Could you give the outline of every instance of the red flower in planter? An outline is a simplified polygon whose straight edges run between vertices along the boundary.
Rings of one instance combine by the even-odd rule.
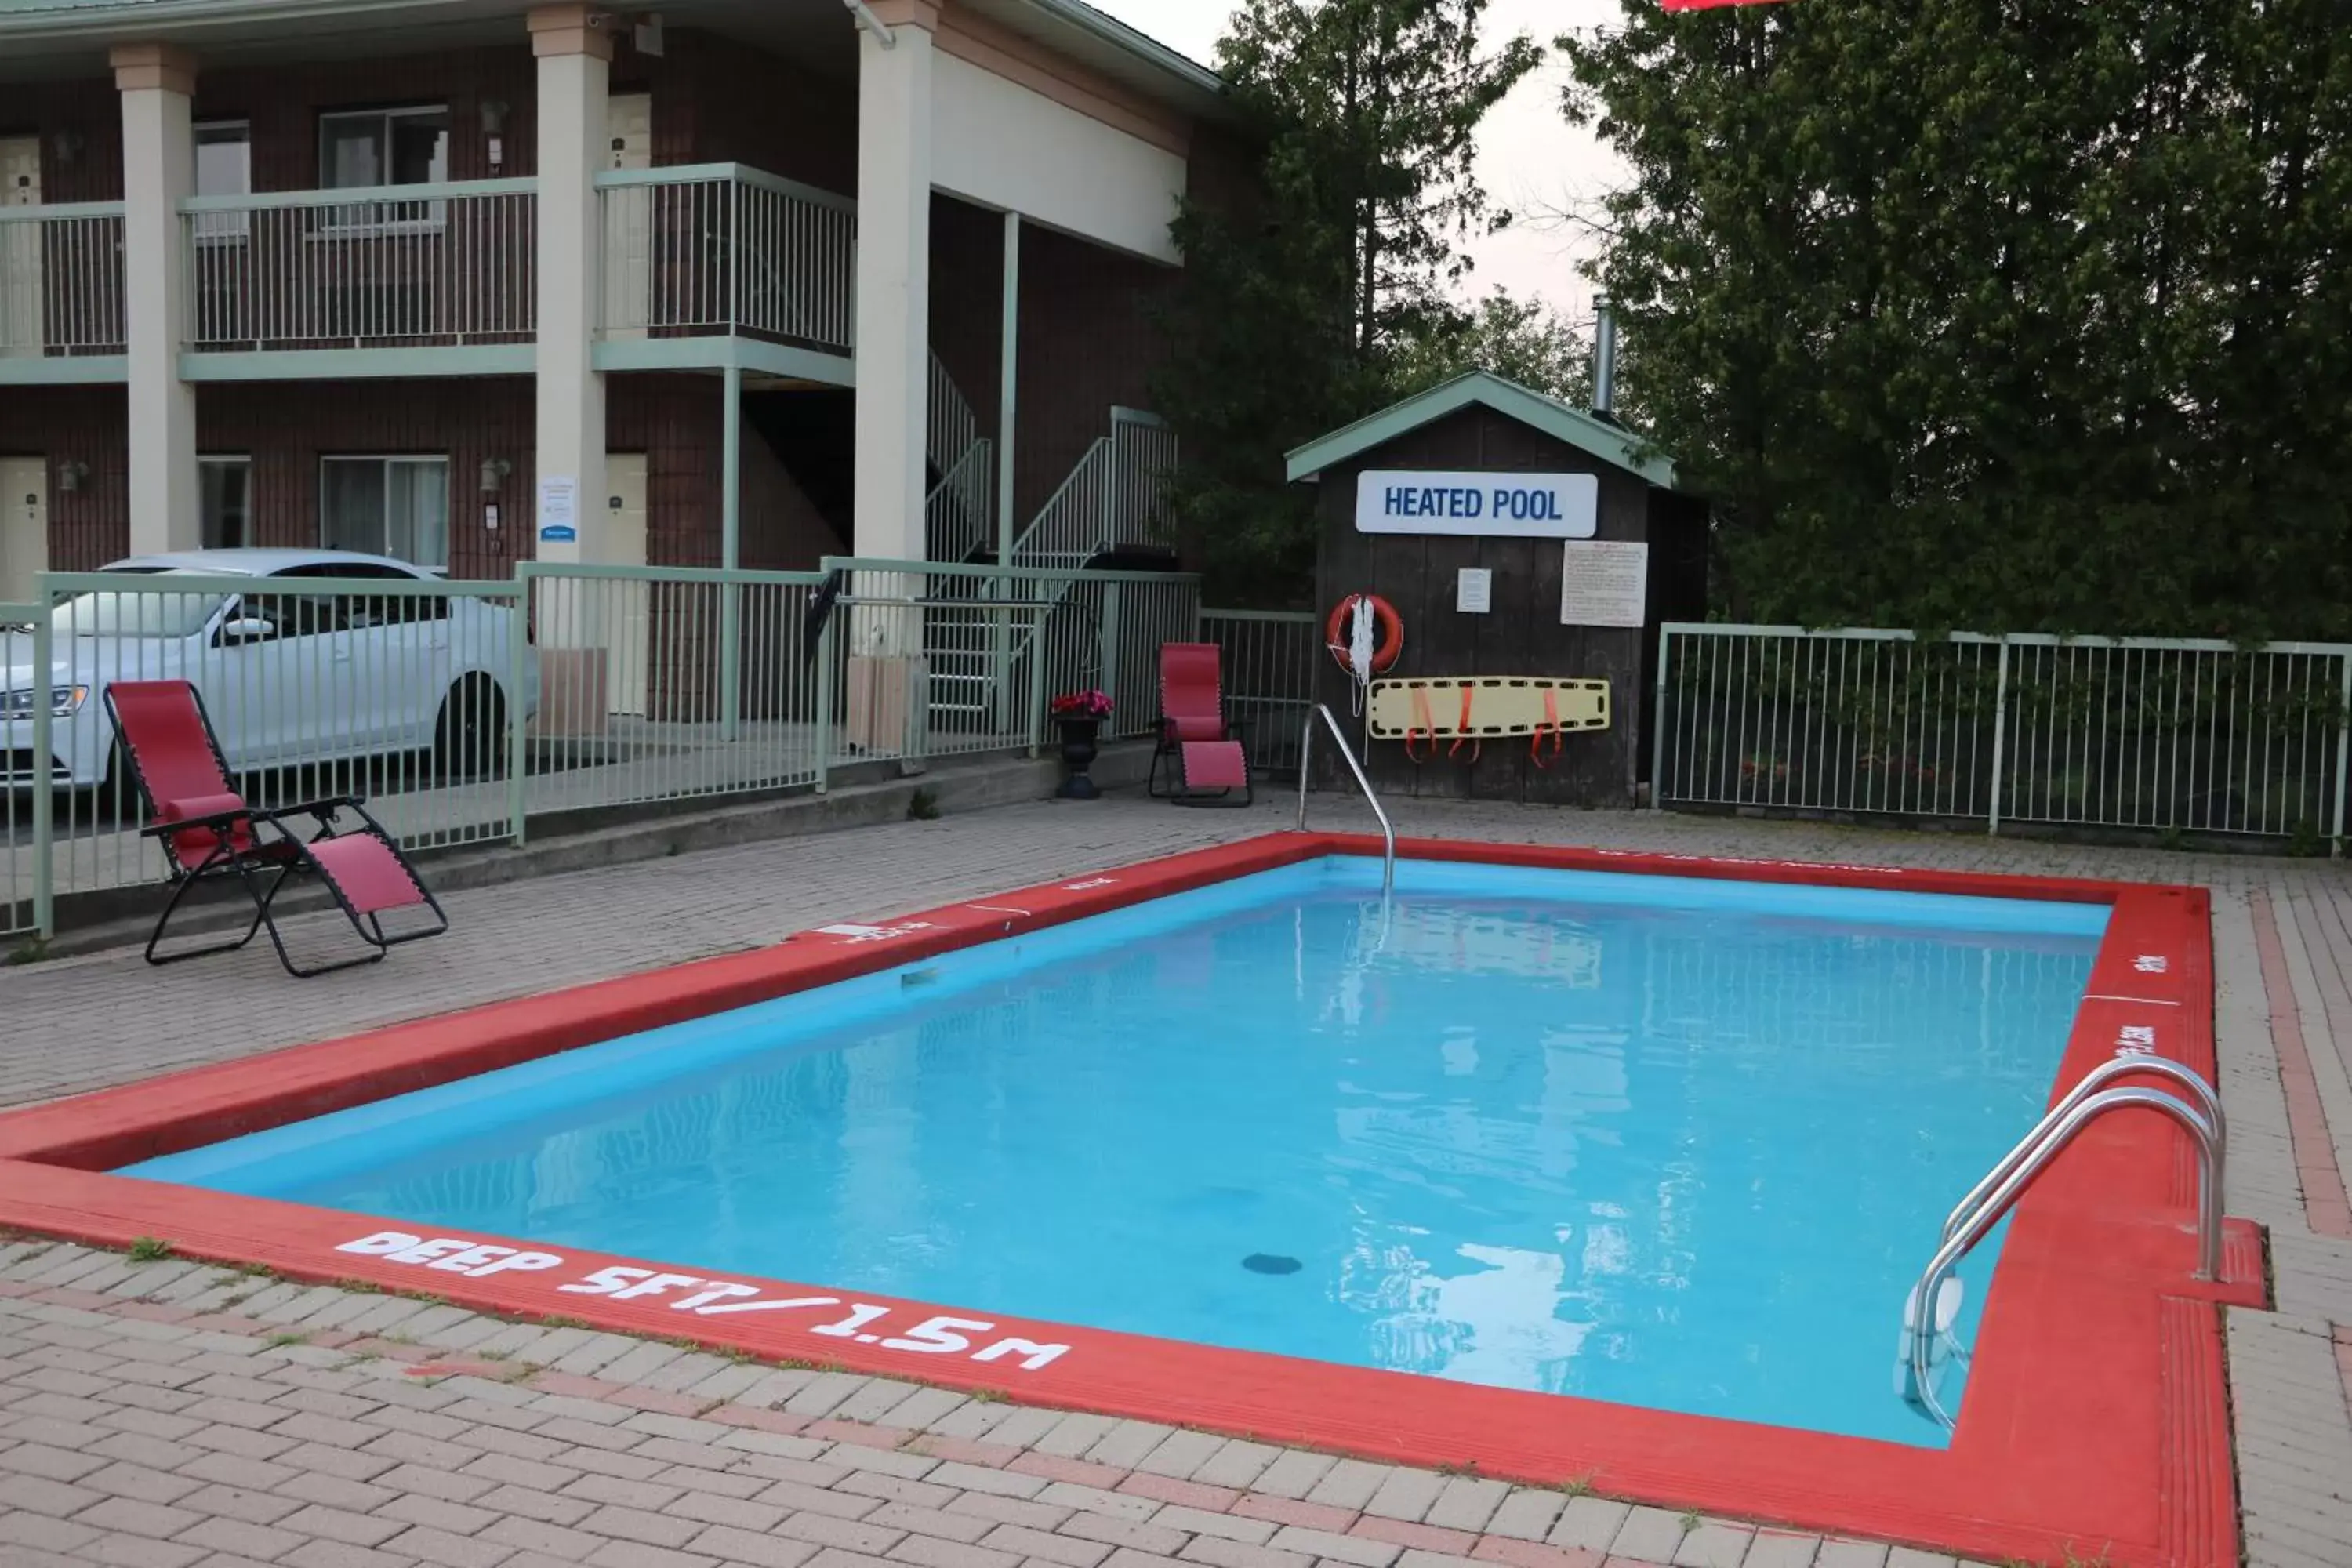
[[[1104,720],[1111,715],[1113,705],[1108,694],[1098,689],[1065,693],[1052,699],[1049,710],[1055,719],[1081,719]]]

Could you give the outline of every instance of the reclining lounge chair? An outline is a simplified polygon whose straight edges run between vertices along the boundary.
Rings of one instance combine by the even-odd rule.
[[[147,962],[159,964],[240,949],[266,926],[282,965],[294,976],[306,977],[381,960],[391,946],[444,932],[447,919],[393,840],[355,796],[331,797],[283,808],[253,807],[238,795],[198,692],[184,679],[111,683],[104,695],[127,765],[145,804],[151,824],[141,834],[161,841],[173,889],[146,947]],[[276,925],[271,905],[289,876],[313,874],[325,884],[370,952],[358,957],[309,967],[295,964]],[[201,883],[236,878],[254,904],[254,917],[242,937],[159,954],[167,926],[189,891]],[[381,917],[393,910],[422,907],[436,922],[387,934]],[[314,819],[317,830],[306,839],[286,824],[303,816]],[[360,826],[339,830],[337,820],[347,812]]]
[[[1147,784],[1148,795],[1188,805],[1213,802],[1246,806],[1254,798],[1246,751],[1225,715],[1222,694],[1220,650],[1216,644],[1169,643],[1160,648],[1160,713],[1156,747]],[[1173,761],[1171,787],[1164,793],[1159,786],[1162,761]]]

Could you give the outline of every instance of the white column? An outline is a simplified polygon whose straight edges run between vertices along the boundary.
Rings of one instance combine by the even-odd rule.
[[[194,161],[191,103],[195,69],[193,57],[173,45],[128,43],[112,48],[110,58],[121,100],[125,208],[123,276],[127,356],[129,545],[133,553],[194,548],[200,543],[200,503],[196,451],[194,388],[178,374],[188,306],[179,204],[193,192]]]
[[[604,238],[592,178],[606,154],[606,112],[611,41],[588,5],[568,4],[539,7],[527,17],[537,61],[538,111],[536,460],[540,502],[548,498],[550,482],[569,483],[573,539],[546,538],[535,507],[532,520],[537,559],[551,562],[602,561],[606,505],[604,386],[593,364]]]
[[[855,550],[858,555],[921,560],[926,552],[924,517],[926,443],[933,47],[939,9],[928,0],[874,0],[870,9],[887,25],[891,43],[861,30],[856,338]]]
[[[601,293],[602,232],[592,177],[604,157],[611,40],[588,5],[564,4],[535,7],[527,17],[537,65],[538,110],[535,493],[530,521],[536,560],[555,564],[602,562],[606,556],[605,390],[592,361]],[[537,724],[542,735],[603,734],[611,707],[611,629],[618,619],[618,584],[558,577],[540,583],[535,605],[542,697]]]

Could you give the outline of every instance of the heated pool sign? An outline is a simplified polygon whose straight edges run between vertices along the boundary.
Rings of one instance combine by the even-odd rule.
[[[1375,533],[1550,539],[1591,539],[1597,531],[1598,477],[1591,474],[1370,470],[1359,476],[1356,526],[1360,532]]]

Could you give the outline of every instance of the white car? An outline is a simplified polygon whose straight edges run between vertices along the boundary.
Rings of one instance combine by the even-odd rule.
[[[472,596],[398,592],[394,584],[438,582],[436,575],[390,558],[327,550],[226,549],[136,556],[102,568],[125,578],[121,589],[80,593],[52,609],[51,667],[45,679],[32,668],[28,631],[0,632],[0,765],[8,786],[104,784],[115,765],[114,729],[103,695],[112,680],[187,679],[201,695],[232,773],[430,751],[450,773],[496,767],[517,700],[527,720],[536,710],[539,683],[535,649],[523,647],[520,692],[514,691],[513,609]],[[32,755],[34,707],[47,700],[54,716],[47,765]],[[382,581],[387,592],[302,593],[302,580]],[[221,578],[253,582],[224,592]]]

